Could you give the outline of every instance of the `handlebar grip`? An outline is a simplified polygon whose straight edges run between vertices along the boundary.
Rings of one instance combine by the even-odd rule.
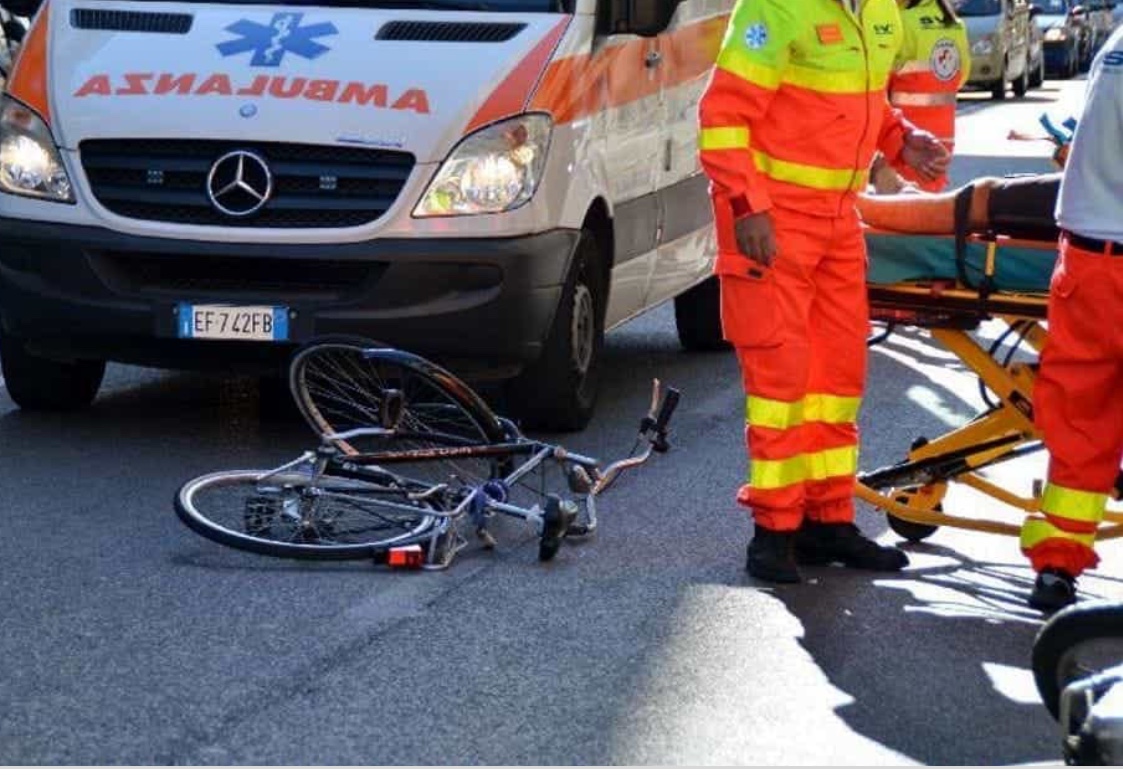
[[[668,388],[667,392],[660,404],[657,414],[654,429],[658,432],[665,432],[668,423],[678,404],[681,394],[679,390],[672,388]]]

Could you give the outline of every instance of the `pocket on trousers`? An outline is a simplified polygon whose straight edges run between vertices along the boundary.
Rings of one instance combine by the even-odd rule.
[[[721,289],[721,318],[724,338],[734,346],[752,348],[776,347],[782,344],[783,340],[781,331],[778,293],[772,271],[765,270],[760,278],[748,275],[724,274],[720,275]]]
[[[1057,264],[1050,281],[1050,294],[1058,298],[1065,299],[1070,298],[1077,288],[1077,279],[1076,274],[1072,272],[1071,268],[1067,268],[1065,262],[1062,261]]]

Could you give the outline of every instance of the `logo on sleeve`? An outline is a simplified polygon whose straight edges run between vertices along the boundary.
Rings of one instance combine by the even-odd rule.
[[[941,81],[949,81],[957,77],[960,72],[961,64],[960,53],[954,42],[949,39],[941,39],[934,45],[930,59],[930,69],[934,76]]]
[[[763,48],[767,44],[769,36],[767,26],[762,23],[751,24],[746,30],[744,37],[745,43],[748,48],[754,50]]]
[[[1123,49],[1109,52],[1104,56],[1103,63],[1103,67],[1114,71],[1123,69]]]

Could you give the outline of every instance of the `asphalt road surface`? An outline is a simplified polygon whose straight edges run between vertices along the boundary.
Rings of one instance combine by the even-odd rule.
[[[796,588],[759,585],[742,571],[750,526],[732,496],[745,471],[742,431],[743,395],[731,354],[685,355],[678,346],[667,305],[608,336],[604,393],[598,416],[588,432],[559,439],[575,449],[606,457],[626,452],[647,402],[650,378],[659,377],[683,389],[671,453],[624,477],[601,501],[601,532],[593,542],[568,545],[551,565],[538,564],[533,537],[511,529],[496,552],[467,551],[444,573],[395,573],[358,563],[309,564],[268,559],[216,546],[189,532],[172,513],[172,494],[183,481],[208,470],[276,465],[313,442],[298,420],[263,413],[255,382],[116,367],[91,411],[64,417],[20,413],[0,391],[0,762],[7,764],[325,764],[1010,765],[1060,761],[1058,730],[1037,699],[1027,665],[1040,617],[1022,604],[1033,579],[1012,538],[944,528],[910,553],[914,564],[902,574],[868,574],[830,567]],[[916,435],[938,436],[983,407],[974,376],[921,332],[907,332],[874,349],[863,416],[863,470],[898,460]],[[1033,131],[1043,109],[1063,119],[1082,93],[1081,82],[1050,82],[1024,99],[998,103],[968,95],[962,100],[956,182],[984,173],[1048,171],[1047,144],[1006,142],[1009,128]],[[1102,544],[1103,565],[1083,583],[1087,598],[1120,596],[1119,551]],[[1018,514],[953,490],[946,509],[1017,522]],[[1028,487],[1044,474],[1042,458],[1017,462],[993,477]],[[896,542],[881,515],[862,505],[859,524],[886,542]]]

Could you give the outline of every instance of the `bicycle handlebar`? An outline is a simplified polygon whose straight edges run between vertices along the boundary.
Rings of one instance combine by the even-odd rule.
[[[656,379],[653,383],[653,400],[648,414],[640,422],[639,440],[647,443],[647,449],[641,455],[624,458],[609,465],[603,473],[597,473],[590,490],[594,496],[607,489],[622,471],[641,465],[647,461],[652,452],[665,453],[670,447],[667,439],[669,422],[679,403],[681,391],[669,386],[666,393],[662,394],[660,381]]]

